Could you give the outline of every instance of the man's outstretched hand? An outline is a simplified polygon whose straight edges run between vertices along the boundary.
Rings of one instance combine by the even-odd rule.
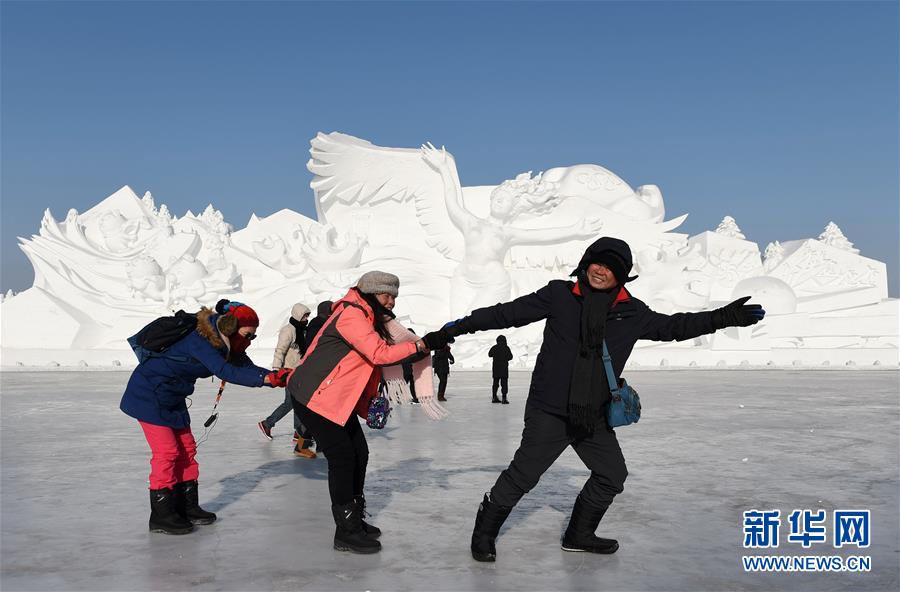
[[[751,297],[747,296],[738,299],[723,307],[712,311],[713,317],[713,324],[718,329],[734,326],[741,327],[749,326],[757,323],[765,317],[765,311],[760,304],[745,304]]]
[[[454,339],[444,327],[442,329],[425,334],[421,339],[429,351],[435,351],[444,348],[448,343],[452,343]]]

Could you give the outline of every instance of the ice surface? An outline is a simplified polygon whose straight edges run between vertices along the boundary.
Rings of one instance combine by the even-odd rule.
[[[219,522],[181,537],[147,533],[149,451],[137,425],[116,408],[128,372],[2,373],[2,590],[897,590],[899,449],[897,371],[690,370],[631,373],[627,378],[641,393],[645,413],[639,424],[617,430],[630,472],[625,492],[616,499],[597,534],[618,538],[622,549],[612,557],[562,552],[557,544],[573,501],[589,472],[569,449],[517,507],[500,533],[497,564],[478,564],[469,557],[468,544],[478,501],[512,457],[520,436],[528,373],[511,373],[511,406],[491,405],[488,373],[451,373],[447,420],[432,422],[416,408],[397,408],[384,432],[366,431],[371,454],[366,487],[374,523],[384,530],[382,553],[364,557],[331,550],[333,527],[328,500],[325,459],[296,459],[291,452],[289,417],[275,427],[275,442],[263,441],[255,424],[281,401],[282,391],[226,387],[218,423],[200,450],[202,504],[219,515]],[[741,568],[742,510],[781,509],[783,515],[796,508],[827,509],[871,509],[873,546],[865,550],[831,548],[830,543],[807,550],[783,543],[777,554],[872,555],[871,574],[745,574]],[[197,438],[211,409],[215,384],[200,382],[192,409]]]

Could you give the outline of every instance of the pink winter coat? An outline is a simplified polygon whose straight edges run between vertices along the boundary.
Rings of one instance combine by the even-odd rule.
[[[311,343],[302,361],[291,375],[287,387],[294,399],[316,413],[340,425],[345,425],[354,410],[362,417],[366,417],[370,400],[376,395],[381,373],[378,366],[393,365],[415,354],[416,350],[414,341],[390,345],[374,330],[374,312],[355,288],[333,305],[331,315]]]

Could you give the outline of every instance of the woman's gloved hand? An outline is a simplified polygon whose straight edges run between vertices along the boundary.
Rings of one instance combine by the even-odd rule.
[[[723,307],[712,311],[712,321],[715,328],[719,329],[732,326],[741,327],[749,326],[757,323],[765,317],[765,311],[760,304],[755,304],[749,305],[745,303],[752,297],[747,296],[738,299]]]

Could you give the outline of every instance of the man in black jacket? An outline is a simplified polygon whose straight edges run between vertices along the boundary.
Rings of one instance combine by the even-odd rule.
[[[517,327],[546,319],[542,346],[535,364],[525,412],[525,423],[521,444],[508,468],[502,472],[479,506],[471,543],[472,556],[478,561],[495,561],[495,538],[516,502],[536,485],[539,478],[570,444],[592,473],[575,501],[570,521],[562,540],[562,550],[613,554],[618,548],[617,541],[594,536],[597,526],[616,495],[622,492],[627,470],[616,436],[605,420],[610,393],[602,361],[602,344],[606,340],[617,381],[637,340],[644,339],[659,341],[687,340],[730,326],[746,326],[757,323],[765,314],[760,305],[745,305],[748,296],[714,311],[665,315],[653,311],[627,291],[623,285],[631,280],[632,256],[628,244],[621,240],[604,236],[589,246],[573,274],[577,282],[555,280],[535,292],[512,301],[473,311],[469,316],[449,323],[442,329],[451,338],[476,331]]]
[[[317,307],[317,316],[308,323],[306,331],[306,347],[308,348],[321,328],[327,320],[331,314],[333,305],[332,301],[321,301]]]
[[[492,360],[492,403],[497,403],[508,404],[507,394],[508,394],[509,363],[513,358],[512,352],[508,346],[505,335],[501,335],[496,338],[496,344],[490,348],[488,355]],[[497,398],[498,385],[501,387],[502,401]]]
[[[438,378],[439,382],[438,389],[438,401],[446,401],[445,394],[450,370],[449,365],[456,363],[451,351],[449,345],[444,347],[433,352],[432,357],[432,366],[434,373]]]

